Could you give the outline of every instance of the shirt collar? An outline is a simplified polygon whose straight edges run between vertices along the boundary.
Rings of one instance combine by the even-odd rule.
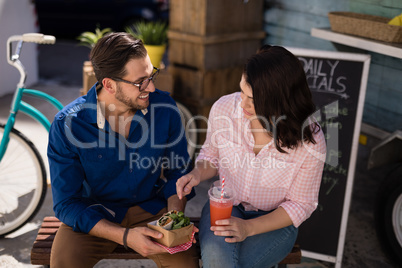
[[[100,103],[97,98],[97,125],[99,129],[104,129],[105,125],[105,120],[106,120],[104,115],[105,107],[104,103]]]
[[[105,117],[105,106],[103,102],[99,102],[98,99],[98,94],[96,94],[97,112],[97,125],[99,129],[104,129],[105,125],[106,118]],[[141,110],[141,111],[144,116],[148,113],[148,109],[146,108],[145,108]],[[98,93],[97,91],[96,93]]]
[[[240,95],[239,93],[236,97],[234,104],[233,118],[238,118],[238,119],[242,118],[243,112],[242,114],[241,101]]]

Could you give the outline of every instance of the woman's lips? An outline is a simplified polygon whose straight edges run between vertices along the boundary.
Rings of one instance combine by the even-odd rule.
[[[246,115],[251,116],[252,114],[248,112],[243,108],[243,111]]]

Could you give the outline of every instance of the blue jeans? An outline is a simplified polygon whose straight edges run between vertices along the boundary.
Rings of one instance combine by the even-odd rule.
[[[231,243],[224,242],[225,237],[215,236],[210,229],[210,207],[208,201],[203,208],[200,223],[200,230],[199,235],[201,250],[201,255],[204,268],[210,268],[214,267],[218,268],[257,267],[271,267],[275,265],[285,258],[292,249],[297,237],[298,229],[292,225],[278,230],[248,237],[243,242]],[[249,219],[261,216],[270,213],[265,211],[245,211],[242,205],[232,207],[232,216],[244,219]]]

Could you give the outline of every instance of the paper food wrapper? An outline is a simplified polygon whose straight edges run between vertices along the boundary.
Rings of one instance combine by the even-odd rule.
[[[151,238],[155,241],[167,247],[174,247],[188,242],[191,240],[193,228],[193,223],[192,223],[188,226],[173,230],[166,230],[156,224],[157,221],[154,221],[147,224],[149,228],[150,228],[159,232],[163,234],[163,237],[159,239]]]

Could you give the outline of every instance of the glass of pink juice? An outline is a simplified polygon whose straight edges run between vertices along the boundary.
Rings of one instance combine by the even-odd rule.
[[[211,226],[216,226],[215,222],[218,220],[230,218],[232,210],[234,198],[234,190],[227,186],[224,187],[224,193],[221,197],[221,187],[219,181],[214,183],[208,192],[210,204],[210,208]]]

